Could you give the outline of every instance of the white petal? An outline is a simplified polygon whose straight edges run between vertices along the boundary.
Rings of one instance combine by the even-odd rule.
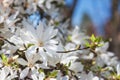
[[[44,27],[41,21],[37,27],[36,33],[39,40],[41,40],[43,37]]]
[[[73,62],[77,59],[79,58],[75,56],[69,56],[71,57],[67,56],[69,57],[64,57],[61,62],[61,63],[65,64],[69,64],[69,62]]]
[[[44,72],[43,74],[42,72],[39,76],[39,80],[44,80],[45,76]]]
[[[51,0],[49,0],[47,1],[45,7],[46,5],[46,8],[50,9],[51,7],[51,3],[50,5]]]
[[[117,71],[117,75],[120,75],[120,64],[118,64],[116,68]]]
[[[17,61],[19,64],[23,65],[27,65],[29,63],[22,58],[18,58]]]
[[[6,75],[4,69],[0,71],[0,79],[3,80],[6,78],[7,74]]]
[[[17,75],[15,74],[8,76],[6,80],[11,80],[17,77]]]
[[[20,74],[20,79],[24,79],[28,74],[29,70],[29,67],[25,68]]]
[[[32,75],[31,76],[33,80],[38,80],[37,76],[34,74]]]
[[[33,46],[29,48],[28,49],[25,54],[26,57],[28,61],[29,62],[33,64],[39,59],[39,56],[36,52],[37,47]]]
[[[47,42],[50,44],[58,44],[58,42],[59,41],[55,40],[52,39]]]
[[[22,22],[25,28],[37,39],[38,39],[37,34],[36,36],[36,31],[33,26],[28,23],[24,18]]]
[[[54,30],[53,31],[50,38],[52,38],[56,36],[58,32],[58,30],[56,29]]]
[[[99,78],[97,77],[95,77],[91,80],[99,80]]]
[[[83,71],[83,67],[85,67],[79,62],[75,62],[71,64],[70,69],[76,72],[80,72]]]
[[[0,22],[1,24],[4,20],[4,17],[2,16],[0,16]]]
[[[45,31],[43,35],[44,37],[43,36],[43,41],[46,41],[50,39],[50,35],[52,34],[53,30],[53,28],[52,27],[48,27]]]
[[[92,71],[90,71],[87,76],[88,78],[88,79],[92,80],[94,76]]]
[[[62,80],[69,80],[69,76],[64,76],[63,75]]]
[[[39,4],[43,4],[45,0],[39,0],[38,3]]]

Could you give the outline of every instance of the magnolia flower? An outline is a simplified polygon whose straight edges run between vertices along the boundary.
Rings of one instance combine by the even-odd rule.
[[[42,72],[39,74],[35,74],[31,75],[32,79],[35,80],[44,80],[45,76],[46,75]]]
[[[36,53],[36,51],[35,47],[31,47],[26,51],[25,56],[27,60],[27,61],[22,58],[18,58],[17,61],[18,63],[24,66],[29,66],[27,67],[22,71],[21,70],[20,77],[21,79],[25,79],[23,78],[26,77],[28,75],[30,68],[32,72],[37,72],[35,68],[34,68],[36,61],[38,61],[40,57],[39,54]]]
[[[119,75],[120,77],[120,64],[117,64],[116,69],[118,77]]]
[[[16,20],[17,15],[18,17],[19,11],[16,11],[15,13],[8,17],[4,19],[4,24],[2,29],[0,29],[1,32],[0,35],[6,39],[8,39],[12,37],[15,32],[16,27],[15,29],[15,23],[19,20],[21,19],[17,18]],[[8,15],[7,12],[6,14]],[[9,11],[9,10],[8,9],[8,11]],[[5,15],[5,14],[4,13],[4,15]],[[4,17],[4,16],[3,15],[3,17]]]
[[[26,28],[26,32],[23,32],[23,36],[21,33],[21,38],[25,39],[23,40],[26,41],[24,40],[29,41],[30,44],[35,44],[35,46],[39,47],[43,47],[44,49],[49,51],[51,49],[52,50],[56,50],[57,48],[57,44],[58,44],[57,40],[53,39],[57,34],[57,30],[54,30],[53,27],[48,27],[45,29],[42,23],[43,22],[40,22],[36,29],[34,27],[24,20],[23,23],[23,24]]]
[[[77,26],[76,26],[73,31],[72,33],[71,40],[73,42],[76,44],[81,44],[85,43],[85,39],[86,39],[90,38],[83,33],[80,33],[79,27]]]
[[[58,70],[57,77],[55,80],[69,80],[69,76],[68,75],[62,76],[62,73],[59,71]]]
[[[82,72],[84,67],[84,65],[83,65],[79,62],[74,62],[73,64],[72,62],[69,68],[71,70],[73,70],[77,75],[77,72]]]
[[[114,56],[114,53],[107,51],[108,47],[109,47],[109,43],[105,43],[102,47],[95,48],[97,49],[95,51],[99,54],[97,58],[96,59],[96,63],[100,66],[104,66],[105,64],[108,65],[113,65],[113,66],[117,64],[119,62],[117,60],[118,58]]]
[[[5,26],[9,27],[9,28],[15,24],[15,23],[21,19],[17,18],[17,19],[15,18],[19,15],[19,11],[16,11],[16,12],[7,18],[5,22],[6,25]]]
[[[46,59],[50,65],[54,66],[58,63],[61,63],[67,65],[71,62],[71,63],[75,61],[77,58],[78,60],[78,58],[75,53],[70,53],[66,54],[62,53],[57,53],[56,51],[50,50],[49,52],[45,52]],[[58,49],[56,50],[65,51],[63,48],[64,47],[60,44],[59,46],[58,44]]]
[[[84,72],[83,71],[80,77],[80,80],[104,80],[99,78],[98,77],[93,75],[93,72],[90,72],[87,74]]]
[[[77,78],[80,80],[105,80],[99,77],[102,77],[109,80],[108,76],[111,76],[111,71],[113,71],[115,65],[115,72],[116,72],[115,76],[113,74],[113,77],[119,78],[120,74],[120,66],[117,59],[114,54],[108,51],[107,50],[110,44],[106,43],[101,47],[96,47],[95,51],[97,55],[96,57],[94,53],[90,52],[90,49],[80,50],[76,50],[80,47],[80,45],[82,49],[85,42],[84,38],[85,39],[88,39],[89,37],[83,33],[79,32],[79,27],[75,27],[72,31],[68,29],[69,24],[69,20],[63,15],[61,15],[62,8],[59,7],[63,4],[64,4],[64,0],[2,0],[0,4],[0,35],[2,42],[0,42],[0,80],[11,80],[18,79],[23,80],[27,78],[34,80],[76,80]],[[35,13],[37,10],[38,12],[36,13],[41,15],[36,18],[37,23],[32,22],[28,21],[28,16]],[[91,61],[92,64],[86,63],[85,65],[84,60],[87,60],[86,59]],[[98,76],[98,71],[97,73],[98,67],[100,67],[100,73]],[[63,73],[65,68],[66,69],[65,71],[69,73],[65,75]],[[41,22],[39,21],[39,17],[41,17]],[[1,55],[3,52],[6,56]],[[4,63],[10,64],[8,65],[4,65]],[[52,78],[51,75],[55,75]],[[107,69],[110,67],[112,69]],[[57,29],[54,29],[55,26]],[[3,46],[3,42],[4,40],[4,44]],[[57,31],[58,28],[59,32]],[[100,42],[103,43],[105,42]],[[68,51],[71,50],[70,52]]]
[[[10,67],[3,67],[0,71],[0,80],[11,80],[17,77],[17,72],[12,70]]]
[[[26,51],[25,56],[27,60],[27,61],[22,58],[18,58],[18,60],[17,60],[19,64],[24,65],[26,65],[30,67],[34,66],[35,62],[39,60],[40,57],[38,53],[36,53],[36,47],[31,47]]]

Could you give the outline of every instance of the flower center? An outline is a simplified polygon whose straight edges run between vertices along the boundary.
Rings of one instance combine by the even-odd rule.
[[[44,45],[42,41],[40,41],[39,44],[40,47],[43,47]]]
[[[30,64],[29,62],[28,67],[32,68],[34,66],[31,62]]]

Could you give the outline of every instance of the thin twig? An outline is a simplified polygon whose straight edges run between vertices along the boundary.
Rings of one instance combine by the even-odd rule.
[[[0,35],[0,40],[1,40],[5,41],[14,46],[16,46],[16,45],[8,40],[1,36]]]
[[[67,53],[76,51],[80,50],[89,49],[89,47],[84,47],[86,48],[80,48],[72,50],[64,51],[57,51],[57,53]]]
[[[4,39],[5,41],[14,46],[17,46],[15,44],[6,39]]]
[[[89,50],[93,53],[94,53],[95,56],[97,56],[97,53],[92,49]]]

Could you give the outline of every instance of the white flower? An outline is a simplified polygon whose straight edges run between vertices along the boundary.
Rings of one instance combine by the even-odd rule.
[[[39,74],[35,74],[31,75],[32,79],[35,80],[44,80],[45,76],[46,75],[42,72]]]
[[[103,53],[99,55],[96,59],[96,63],[100,65],[98,66],[101,66],[105,65],[105,64],[109,66],[110,65],[114,66],[118,63],[117,59],[119,59],[113,55],[115,54],[111,52],[105,52],[107,53]]]
[[[31,47],[26,51],[25,56],[27,60],[27,61],[22,58],[18,58],[17,61],[18,63],[25,66],[26,65],[30,67],[34,66],[35,62],[38,61],[40,57],[38,53],[36,53],[36,49],[38,48],[35,47]]]
[[[12,70],[10,67],[3,67],[0,71],[0,80],[11,80],[17,77],[17,72]]]
[[[110,65],[114,66],[119,62],[117,60],[118,58],[114,56],[115,54],[111,52],[107,51],[108,47],[109,47],[109,43],[107,42],[102,46],[97,48],[94,50],[98,53],[98,57],[96,59],[97,62],[96,63],[100,66],[104,66],[106,63],[106,65]]]
[[[8,14],[6,12],[6,16],[4,13],[5,16],[1,16],[4,17],[5,17],[4,21],[4,25],[2,27],[4,28],[0,29],[0,30],[2,33],[0,35],[5,38],[7,39],[8,38],[12,37],[15,31],[15,29],[16,29],[14,24],[19,20],[21,19],[17,18],[16,20],[17,15],[18,17],[19,11],[16,11],[15,13],[8,17],[7,16]],[[8,9],[8,11],[9,11],[9,10]],[[8,18],[6,18],[6,17],[7,17]]]
[[[40,52],[41,50],[40,54],[42,57],[43,62],[47,67],[47,65],[56,66],[57,63],[61,63],[67,65],[71,62],[71,63],[75,62],[76,58],[77,59],[79,58],[73,53],[63,54],[65,53],[56,53],[56,51],[50,50],[47,52],[42,51],[43,50],[40,48],[38,49],[41,49]],[[63,51],[65,50],[61,50],[60,48],[57,49]],[[59,47],[61,46],[57,46]],[[41,55],[41,53],[42,53],[42,54]]]
[[[16,11],[16,12],[6,19],[5,22],[6,25],[4,26],[12,28],[10,27],[13,26],[15,23],[16,22],[21,19],[17,18],[17,19],[15,18],[19,15],[19,11]]]
[[[71,63],[75,62],[76,58],[77,59],[79,58],[73,53],[67,53],[69,54],[63,53],[57,53],[54,51],[50,51],[52,52],[47,53],[46,57],[48,58],[46,58],[49,64],[53,66],[54,66],[58,63],[60,63],[64,64],[68,66],[69,63],[71,62]],[[63,47],[59,45],[58,48],[58,50],[63,51],[65,50],[63,49],[59,49]]]
[[[85,39],[88,39],[89,37],[85,35],[85,34],[80,32],[79,29],[79,28],[80,27],[76,26],[72,33],[71,40],[73,42],[77,44],[81,44],[85,43]]]
[[[80,62],[75,62],[71,63],[71,64],[69,68],[71,70],[73,70],[76,74],[78,72],[82,72],[84,67]]]
[[[109,46],[109,43],[107,42],[105,43],[104,44],[104,45],[95,49],[96,52],[102,53],[106,53]]]
[[[120,64],[117,64],[116,69],[118,77],[120,74]]]
[[[75,62],[76,59],[78,59],[78,57],[75,52],[71,52],[69,53],[57,53],[58,58],[57,57],[56,62],[58,60],[59,62],[67,65],[71,62],[71,63]],[[61,51],[65,51],[65,50],[61,44],[58,46],[58,50]]]
[[[17,61],[18,63],[24,66],[29,66],[27,67],[21,71],[20,76],[21,79],[23,79],[28,75],[30,68],[32,72],[32,73],[36,73],[37,72],[35,68],[33,67],[37,64],[35,64],[37,60],[38,61],[40,57],[39,54],[36,53],[36,47],[31,47],[26,51],[25,56],[27,60],[27,61],[22,58],[18,58]]]
[[[29,69],[31,68],[27,67],[21,71],[20,74],[20,79],[23,79],[28,75],[29,71]]]
[[[23,37],[32,44],[35,44],[35,46],[42,47],[43,47],[47,50],[51,49],[52,50],[56,50],[57,48],[57,44],[58,44],[57,40],[51,38],[54,38],[57,34],[57,30],[54,30],[53,27],[48,27],[45,29],[41,21],[37,27],[37,29],[35,29],[32,25],[31,26],[28,22],[24,21],[23,22],[24,25],[27,29],[25,33],[23,33]]]
[[[96,75],[95,77],[92,72],[90,72],[87,74],[84,72],[82,72],[80,79],[81,80],[101,80],[103,79],[99,79]]]
[[[56,80],[69,80],[69,76],[68,75],[62,76],[62,74],[59,70],[57,76]]]
[[[4,17],[2,16],[0,16],[0,22],[1,24],[4,20]]]
[[[68,50],[74,50],[76,47],[77,46],[73,43],[68,43],[65,45],[65,49]]]

